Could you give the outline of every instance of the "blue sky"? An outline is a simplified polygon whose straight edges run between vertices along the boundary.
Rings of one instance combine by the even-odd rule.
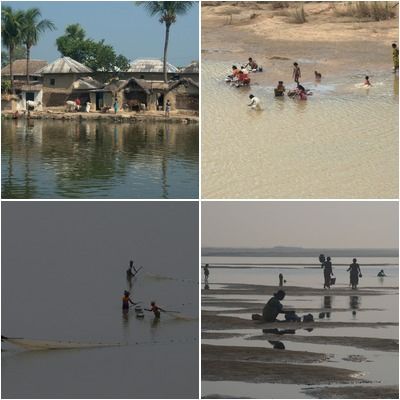
[[[37,46],[32,48],[32,59],[43,59],[51,62],[60,56],[55,44],[56,38],[63,34],[67,25],[79,22],[86,31],[87,37],[97,40],[105,39],[106,43],[112,45],[118,54],[122,54],[131,60],[138,58],[161,58],[163,54],[163,49],[165,26],[160,23],[156,17],[149,17],[143,7],[139,7],[132,1],[34,1],[9,1],[1,3],[16,9],[25,9],[38,6],[42,13],[42,18],[47,18],[55,23],[57,30],[44,33]],[[168,61],[177,66],[187,65],[190,61],[199,59],[198,34],[198,3],[184,16],[178,16],[177,21],[172,27],[170,33],[170,42],[168,54]]]

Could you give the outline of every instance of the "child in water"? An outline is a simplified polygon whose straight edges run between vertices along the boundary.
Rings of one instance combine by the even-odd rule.
[[[296,83],[299,83],[299,79],[301,78],[301,74],[300,67],[299,67],[297,62],[294,62],[293,65],[293,78]]]
[[[372,85],[369,80],[369,76],[367,76],[365,77],[364,86],[371,87]]]
[[[283,81],[279,81],[277,86],[274,91],[276,97],[280,96],[284,96],[284,93],[286,89],[285,88],[283,84]]]
[[[155,318],[159,319],[160,317],[160,311],[166,312],[165,310],[160,307],[157,306],[154,300],[153,302],[152,300],[151,304],[151,308],[149,309],[145,309],[146,311],[150,311],[154,313]]]

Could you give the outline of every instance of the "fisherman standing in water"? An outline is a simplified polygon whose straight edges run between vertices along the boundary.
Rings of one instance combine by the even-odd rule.
[[[129,265],[129,269],[127,271],[127,275],[130,276],[135,276],[138,271],[134,266],[134,264],[133,260],[130,260]],[[132,268],[135,271],[133,272],[132,273]]]
[[[123,311],[128,311],[131,303],[133,305],[137,304],[132,301],[130,297],[130,292],[125,290],[124,293],[124,295],[122,299],[122,307]]]
[[[156,319],[160,319],[161,311],[163,312],[167,312],[165,310],[160,307],[156,305],[155,301],[152,301],[151,303],[151,307],[150,309],[146,309],[144,310],[153,312]]]
[[[209,271],[209,267],[208,269],[209,264],[205,264],[204,269],[204,280],[205,284],[208,284],[208,280],[210,272]]]

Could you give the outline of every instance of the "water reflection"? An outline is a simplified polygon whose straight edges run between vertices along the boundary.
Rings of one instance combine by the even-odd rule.
[[[332,300],[331,296],[324,296],[323,299],[323,308],[326,309],[331,309],[332,307]],[[319,313],[319,318],[322,319],[326,317],[326,318],[330,318],[331,317],[331,313],[330,311],[327,311]]]
[[[198,196],[198,126],[194,124],[185,125],[158,123],[116,124],[101,122],[54,121],[22,120],[3,120],[2,125],[2,198],[88,198],[92,197],[131,198],[194,198]]]

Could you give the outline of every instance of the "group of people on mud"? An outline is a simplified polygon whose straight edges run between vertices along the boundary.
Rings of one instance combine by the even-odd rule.
[[[129,312],[131,306],[136,306],[142,302],[134,302],[131,297],[131,293],[125,289],[122,299],[122,310],[125,314]],[[161,312],[167,312],[167,311],[158,306],[155,301],[151,301],[149,309],[144,308],[143,310],[148,311],[153,313],[155,320],[159,320],[161,316]],[[129,268],[126,272],[128,281],[137,275],[141,268],[136,268],[132,259],[129,264]],[[140,315],[142,315],[141,310],[135,308],[135,311],[139,311]],[[138,312],[137,315],[138,317]]]

